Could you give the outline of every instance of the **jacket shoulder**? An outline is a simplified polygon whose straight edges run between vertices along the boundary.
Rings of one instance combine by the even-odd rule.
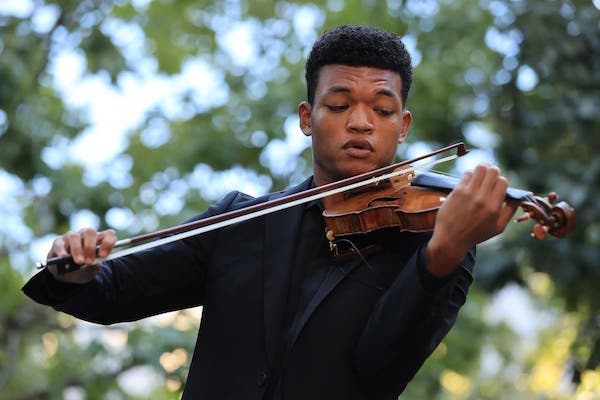
[[[312,184],[312,176],[302,182],[287,189],[258,196],[254,196],[238,191],[234,191],[230,192],[214,205],[207,210],[210,212],[212,208],[222,212],[243,208],[262,203],[306,190],[310,188]]]

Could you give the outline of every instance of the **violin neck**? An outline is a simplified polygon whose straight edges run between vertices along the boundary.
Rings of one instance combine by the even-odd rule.
[[[430,188],[434,189],[451,191],[461,180],[455,177],[437,173],[425,172],[427,173],[418,173],[411,182],[412,185],[422,187]],[[519,201],[525,201],[531,199],[533,193],[525,190],[513,188],[508,188],[506,194],[507,199]]]

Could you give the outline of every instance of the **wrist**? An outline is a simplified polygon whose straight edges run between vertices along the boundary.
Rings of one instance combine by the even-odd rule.
[[[437,241],[433,237],[428,243],[425,249],[425,257],[427,270],[433,275],[437,277],[443,277],[448,275],[454,271],[460,264],[464,258],[467,252],[452,246],[445,246]]]

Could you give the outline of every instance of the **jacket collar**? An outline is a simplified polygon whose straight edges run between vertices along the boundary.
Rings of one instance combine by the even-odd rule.
[[[272,362],[275,356],[282,327],[282,320],[287,298],[294,245],[297,240],[298,230],[303,212],[305,206],[301,205],[269,214],[265,218],[265,254],[263,270],[264,315],[266,348],[269,361]],[[306,190],[313,186],[312,176],[298,185],[287,190],[272,194],[268,200],[272,200]]]

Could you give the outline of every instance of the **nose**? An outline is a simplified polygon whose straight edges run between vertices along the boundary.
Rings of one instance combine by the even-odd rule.
[[[373,125],[370,118],[367,110],[363,107],[354,107],[349,115],[347,123],[347,129],[355,133],[370,133],[373,129]]]

